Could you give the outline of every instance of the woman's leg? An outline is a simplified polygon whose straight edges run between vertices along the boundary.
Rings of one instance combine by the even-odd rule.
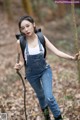
[[[44,92],[46,99],[47,103],[55,118],[56,118],[61,114],[60,111],[59,107],[53,95],[52,90],[52,72],[50,67],[45,70],[43,75],[42,76],[41,81],[42,79],[42,84],[44,91]]]
[[[42,110],[43,109],[47,106],[47,105],[44,93],[40,80],[39,76],[38,78],[32,78],[28,79],[28,80],[30,84],[34,90],[36,94],[40,104]]]

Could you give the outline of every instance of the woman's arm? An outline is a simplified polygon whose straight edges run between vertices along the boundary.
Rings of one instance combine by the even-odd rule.
[[[16,69],[21,69],[23,66],[24,65],[23,58],[20,45],[20,41],[18,39],[17,42],[17,47],[16,45],[17,49],[17,54],[16,63],[14,67]]]
[[[54,53],[58,56],[66,59],[76,60],[76,56],[72,56],[65,53],[57,49],[48,39],[44,36],[46,42],[46,46]]]

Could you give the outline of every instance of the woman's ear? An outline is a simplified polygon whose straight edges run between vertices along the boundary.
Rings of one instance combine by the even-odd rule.
[[[37,32],[35,23],[33,24],[34,30],[35,34]]]
[[[33,26],[36,27],[35,23],[33,23]]]

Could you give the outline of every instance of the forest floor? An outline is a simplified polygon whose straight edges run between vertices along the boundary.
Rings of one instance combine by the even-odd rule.
[[[0,14],[0,112],[3,113],[7,113],[8,117],[8,120],[25,120],[24,115],[24,108],[23,93],[23,89],[22,84],[20,79],[16,73],[15,69],[14,71],[14,67],[16,60],[16,41],[15,34],[18,33],[17,23],[13,23],[6,21],[5,16],[2,14]],[[53,74],[53,93],[60,107],[64,120],[80,120],[80,88],[78,78],[78,74],[77,70],[76,63],[75,61],[66,60],[62,58],[60,58],[55,55],[48,50],[47,61],[51,66]],[[71,26],[70,27],[70,22],[68,17],[66,17],[64,21],[64,19],[53,21],[49,23],[44,24],[44,27],[42,24],[41,27],[43,32],[51,41],[55,46],[61,50],[62,50],[67,53],[70,54],[74,55],[75,51],[74,50],[74,43]],[[28,120],[44,120],[38,101],[34,92],[27,80],[25,81],[26,87],[26,106],[27,110]],[[25,69],[23,69],[19,72],[21,72],[24,77],[24,73],[23,70]],[[50,113],[52,120],[53,120],[53,116],[51,112]],[[80,30],[80,25],[79,28],[78,30]],[[79,20],[78,23],[80,22]]]

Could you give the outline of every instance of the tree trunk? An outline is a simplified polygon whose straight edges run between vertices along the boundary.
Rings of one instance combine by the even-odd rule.
[[[79,48],[78,35],[77,29],[76,22],[75,9],[74,0],[72,0],[73,2],[71,5],[72,18],[73,24],[73,31],[75,42],[75,48],[77,54],[79,50]],[[80,61],[78,59],[77,64],[78,74],[78,78],[80,84]]]
[[[31,2],[30,0],[22,0],[22,4],[24,9],[26,13],[32,16],[33,16],[33,11],[32,7]]]
[[[58,4],[58,17],[64,17],[66,13],[66,11],[65,4],[63,2],[62,4]]]

